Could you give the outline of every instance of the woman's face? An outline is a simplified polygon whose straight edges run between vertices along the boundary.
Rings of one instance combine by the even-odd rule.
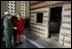
[[[19,18],[21,16],[19,14],[15,16]]]
[[[7,19],[11,19],[12,16],[6,16]]]
[[[9,14],[5,16],[7,19],[10,19],[12,16]]]

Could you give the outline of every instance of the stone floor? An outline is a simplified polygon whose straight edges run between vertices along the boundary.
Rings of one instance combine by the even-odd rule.
[[[14,48],[38,48],[36,46],[31,43],[25,38],[25,42],[24,40],[23,44],[21,44]]]
[[[42,45],[43,47],[45,47],[45,48],[62,48],[54,44],[47,41],[46,41],[40,38],[37,39],[32,41],[34,41],[39,44]],[[17,47],[14,48],[39,48],[36,45],[34,45],[34,43],[31,43],[27,38],[24,39],[25,40],[23,44],[19,45]],[[32,40],[32,39],[31,39]]]

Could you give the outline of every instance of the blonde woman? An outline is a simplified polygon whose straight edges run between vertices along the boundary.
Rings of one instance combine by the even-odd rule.
[[[18,44],[23,43],[22,38],[23,40],[23,33],[25,24],[24,26],[24,20],[22,19],[20,14],[16,14],[16,18],[12,21],[14,21],[13,26],[14,24],[14,29],[16,29],[17,37],[17,42]]]

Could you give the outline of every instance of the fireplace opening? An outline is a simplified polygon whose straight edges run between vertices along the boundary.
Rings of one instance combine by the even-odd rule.
[[[49,39],[52,35],[53,37],[57,36],[58,38],[60,29],[61,21],[61,17],[62,11],[62,7],[56,7],[54,8],[50,8],[50,14],[49,27]]]

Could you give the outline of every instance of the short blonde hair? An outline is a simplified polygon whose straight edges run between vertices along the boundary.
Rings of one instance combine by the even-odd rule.
[[[14,14],[17,15],[21,16],[21,14],[19,13]]]

